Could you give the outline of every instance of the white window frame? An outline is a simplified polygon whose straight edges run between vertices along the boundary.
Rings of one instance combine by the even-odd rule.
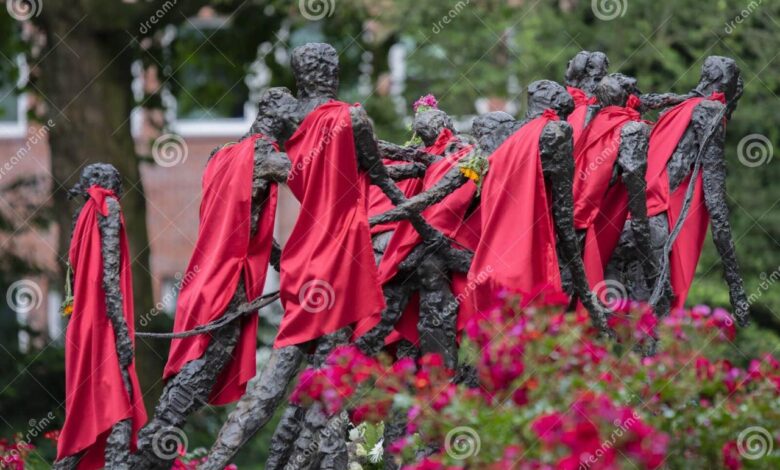
[[[17,119],[13,121],[0,121],[0,138],[6,139],[13,138],[23,138],[27,136],[28,126],[27,111],[28,95],[25,91],[17,95]],[[16,85],[18,89],[22,89],[27,83],[29,76],[29,70],[25,54],[19,54],[16,58],[17,65],[19,70],[19,77]]]

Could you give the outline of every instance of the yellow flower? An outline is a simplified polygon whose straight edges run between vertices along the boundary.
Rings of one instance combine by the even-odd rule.
[[[460,168],[461,172],[465,177],[476,182],[480,180],[480,175],[474,170],[470,168]]]
[[[73,312],[73,304],[72,302],[63,306],[62,311],[63,316],[67,316],[72,314]]]

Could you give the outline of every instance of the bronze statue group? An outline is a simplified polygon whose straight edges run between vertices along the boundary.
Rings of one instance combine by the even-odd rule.
[[[214,150],[204,170],[198,239],[187,272],[196,272],[179,293],[164,391],[148,423],[135,374],[132,292],[129,256],[120,207],[121,177],[112,166],[100,163],[87,166],[72,193],[86,202],[75,218],[71,250],[73,309],[66,335],[66,422],[59,441],[57,468],[170,468],[178,454],[166,440],[184,426],[189,415],[206,405],[236,403],[201,469],[222,469],[257,431],[270,421],[304,362],[318,367],[335,346],[352,342],[368,355],[386,351],[398,358],[438,352],[460,381],[469,381],[469,364],[458,364],[459,331],[493,305],[496,291],[510,289],[530,298],[552,292],[568,294],[571,310],[587,311],[596,329],[609,338],[612,301],[603,286],[618,286],[625,298],[649,303],[659,316],[684,305],[708,228],[722,261],[736,322],[747,323],[748,307],[733,244],[726,201],[724,143],[726,125],[743,91],[739,69],[732,59],[714,56],[705,59],[699,84],[688,93],[640,93],[636,79],[608,71],[608,58],[601,52],[579,52],[568,64],[564,86],[545,79],[529,84],[526,114],[520,121],[501,111],[475,117],[470,133],[460,133],[431,96],[417,103],[412,125],[416,139],[402,146],[377,139],[365,109],[338,101],[339,66],[337,52],[328,44],[307,44],[293,50],[291,63],[297,86],[295,97],[286,88],[271,88],[261,97],[257,118],[243,139]],[[321,408],[287,404],[273,437],[265,468],[346,468],[345,435],[349,421],[342,416],[327,416]],[[276,299],[262,293],[269,264],[280,273],[280,296],[284,314],[270,358],[256,370],[257,308]],[[283,250],[273,238],[278,184],[286,184],[301,204],[300,214]],[[388,416],[386,445],[400,429]],[[642,112],[663,110],[655,124],[642,119]]]

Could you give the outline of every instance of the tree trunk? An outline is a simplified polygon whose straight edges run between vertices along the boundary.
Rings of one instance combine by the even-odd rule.
[[[135,319],[153,308],[145,200],[129,119],[134,103],[131,93],[131,64],[136,45],[123,29],[104,30],[92,12],[83,12],[78,3],[46,3],[36,24],[44,29],[47,37],[47,47],[41,52],[39,90],[46,104],[48,117],[55,123],[49,132],[55,216],[60,227],[59,252],[62,266],[67,259],[74,206],[67,201],[67,190],[78,180],[81,170],[86,164],[101,161],[114,165],[124,177],[121,203],[125,218],[132,259]],[[159,378],[162,372],[160,355],[142,340],[136,344],[136,357],[145,366],[138,369],[146,393],[152,388],[160,389]],[[159,394],[159,390],[145,394],[153,401]]]

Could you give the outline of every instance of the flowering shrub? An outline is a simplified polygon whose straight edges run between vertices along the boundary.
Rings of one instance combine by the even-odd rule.
[[[736,331],[727,311],[702,307],[677,311],[659,322],[647,307],[623,304],[609,322],[619,338],[615,341],[598,338],[586,315],[563,312],[564,297],[543,294],[543,301],[526,306],[519,295],[503,294],[501,304],[468,325],[461,347],[461,364],[473,364],[472,375],[446,370],[440,357],[427,355],[417,362],[407,358],[392,362],[388,357],[368,358],[351,346],[337,349],[321,369],[306,369],[291,398],[302,404],[320,401],[331,414],[346,408],[354,424],[388,422],[389,416],[401,416],[405,420],[406,434],[394,442],[385,444],[385,456],[403,463],[406,469],[505,468],[527,469],[716,468],[780,468],[780,362],[770,353],[754,359],[739,358],[747,367],[711,354],[734,339]],[[662,341],[658,353],[650,358],[638,354],[659,337]],[[351,457],[350,469],[372,468]]]

